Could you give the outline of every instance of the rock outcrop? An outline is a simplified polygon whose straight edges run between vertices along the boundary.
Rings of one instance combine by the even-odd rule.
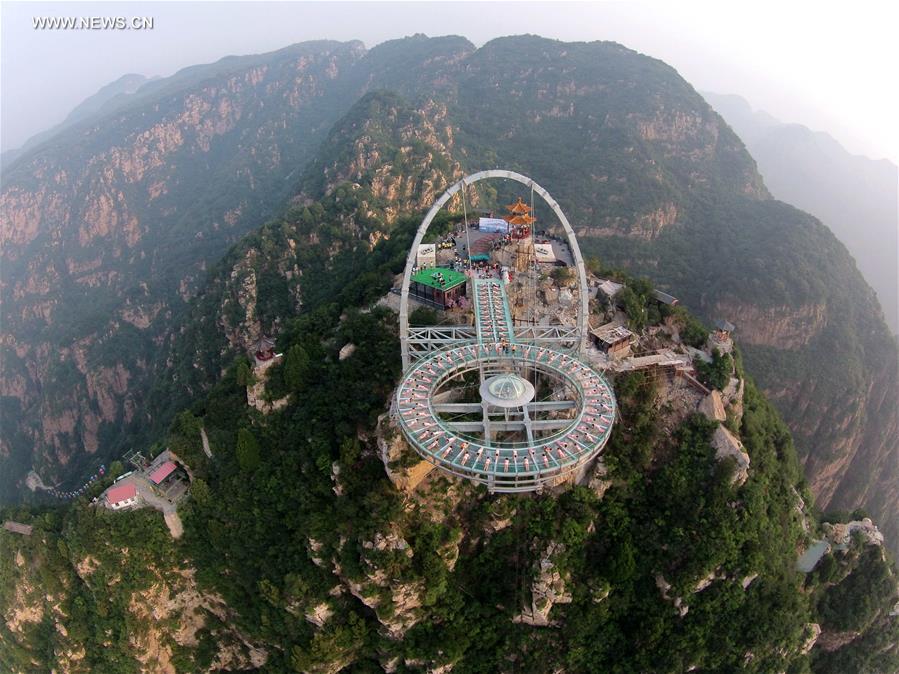
[[[722,422],[726,420],[727,416],[725,410],[721,392],[713,389],[701,402],[699,408],[699,412],[703,414],[711,420]]]
[[[547,626],[551,624],[549,617],[554,605],[570,603],[572,599],[571,594],[566,591],[566,579],[558,570],[554,560],[557,555],[561,555],[565,549],[564,545],[553,542],[548,545],[538,559],[535,570],[535,576],[531,585],[531,602],[530,606],[523,607],[521,613],[515,617],[513,621],[535,626]]]
[[[884,536],[869,517],[862,520],[857,520],[844,523],[825,523],[822,527],[827,539],[834,547],[841,548],[848,546],[853,535],[859,534],[866,545],[882,546],[884,542]]]
[[[713,434],[712,445],[716,451],[716,459],[732,458],[735,463],[735,469],[732,478],[732,483],[739,486],[745,483],[749,475],[750,458],[741,441],[733,435],[733,433],[723,426],[718,426]]]

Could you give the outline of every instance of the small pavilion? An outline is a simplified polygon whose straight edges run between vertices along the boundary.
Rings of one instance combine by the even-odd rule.
[[[259,363],[269,361],[274,357],[274,353],[275,341],[263,334],[252,346],[251,349],[258,364]]]
[[[467,275],[448,268],[428,268],[417,271],[411,278],[410,295],[428,304],[435,305],[442,310],[455,305],[461,297],[466,296],[466,289]]]
[[[530,227],[537,219],[530,214],[531,208],[524,202],[520,196],[515,203],[506,206],[508,213],[504,218],[510,225],[526,227]]]

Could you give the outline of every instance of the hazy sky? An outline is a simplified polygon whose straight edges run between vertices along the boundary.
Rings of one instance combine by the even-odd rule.
[[[29,136],[62,120],[72,107],[107,83],[128,72],[167,76],[188,65],[216,60],[226,55],[265,52],[307,39],[360,39],[369,47],[382,41],[415,33],[464,35],[479,46],[495,36],[530,33],[567,40],[612,40],[670,63],[698,89],[738,94],[777,117],[831,133],[851,151],[899,163],[899,89],[896,85],[897,45],[895,34],[899,12],[888,3],[726,2],[719,2],[464,3],[298,3],[200,2],[168,3],[3,2],[0,6],[0,97],[0,143],[5,150],[21,145]],[[155,21],[153,30],[34,30],[33,16],[149,16]]]

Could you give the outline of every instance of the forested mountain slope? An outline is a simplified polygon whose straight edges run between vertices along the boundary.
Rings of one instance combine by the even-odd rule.
[[[214,264],[156,347],[167,363],[145,399],[157,416],[173,419],[169,431],[149,436],[146,446],[169,447],[191,466],[191,496],[181,510],[185,534],[173,542],[156,512],[110,513],[81,501],[64,510],[21,506],[1,514],[35,527],[28,538],[0,529],[0,664],[12,673],[53,667],[62,672],[266,670],[280,672],[394,671],[513,672],[683,672],[887,672],[896,667],[896,574],[884,547],[858,536],[845,550],[827,554],[812,575],[795,570],[800,551],[827,529],[813,515],[789,431],[737,361],[735,374],[746,381],[741,414],[729,422],[751,458],[747,482],[733,482],[734,463],[717,459],[711,440],[716,424],[699,415],[677,416],[652,378],[631,374],[614,382],[622,416],[600,465],[583,486],[540,496],[493,496],[467,483],[438,478],[413,493],[402,492],[386,477],[385,456],[402,444],[384,414],[400,371],[395,315],[371,305],[387,292],[401,268],[418,218],[399,215],[421,209],[485,150],[464,145],[452,101],[416,100],[381,91],[365,95],[334,125],[284,213],[239,240]],[[267,370],[264,399],[286,401],[280,411],[264,414],[248,404],[246,346],[262,331],[276,335],[285,359]]]
[[[896,351],[873,296],[843,246],[815,219],[771,199],[741,141],[675,71],[664,64],[611,43],[562,43],[529,36],[495,40],[476,50],[458,37],[431,40],[418,36],[363,52],[359,45],[300,45],[283,52],[283,77],[251,85],[259,101],[280,91],[283,112],[240,112],[235,138],[218,149],[210,134],[229,125],[235,105],[192,95],[201,79],[189,73],[177,80],[182,99],[209,109],[195,119],[179,107],[183,138],[197,138],[182,167],[161,182],[171,191],[151,198],[160,179],[141,178],[134,190],[109,149],[89,161],[65,143],[87,143],[100,129],[65,136],[18,163],[3,192],[10,275],[4,381],[7,416],[28,412],[3,449],[20,474],[35,444],[35,464],[50,475],[63,476],[62,462],[83,459],[82,449],[110,452],[129,443],[148,422],[163,423],[162,404],[142,398],[176,360],[207,359],[210,352],[178,340],[191,329],[178,312],[208,262],[255,219],[284,208],[284,196],[295,195],[286,220],[297,232],[270,242],[307,285],[293,296],[294,310],[316,292],[354,248],[363,255],[401,213],[413,214],[461,172],[502,165],[535,177],[564,205],[588,253],[652,278],[707,319],[723,317],[735,322],[748,367],[783,412],[795,436],[806,473],[822,507],[868,507],[896,541],[899,501]],[[97,174],[69,187],[71,194],[89,201],[84,217],[113,202],[116,222],[106,219],[102,247],[88,225],[61,227],[61,166],[76,160]],[[208,96],[254,80],[268,56],[229,60],[226,79],[207,90]],[[161,199],[159,237],[128,247],[145,220],[133,226],[134,200],[151,205]],[[164,82],[145,85],[145,108],[115,112],[111,119],[136,131],[167,87]],[[380,200],[365,214],[368,224],[313,208],[321,199],[344,205],[350,194],[368,204],[370,196]],[[102,176],[121,176],[115,203],[88,188]],[[398,92],[402,104],[381,93],[351,108],[366,89]],[[256,323],[243,316],[223,313],[225,328]],[[295,149],[261,152],[259,136]],[[223,349],[237,348],[248,335],[237,332]],[[332,248],[317,246],[323,232],[327,241],[352,240]],[[74,300],[92,283],[88,306]],[[195,196],[197,185],[215,191],[206,199]],[[218,376],[208,361],[199,379]],[[113,146],[116,124],[102,124]],[[404,164],[403,152],[427,159]],[[397,113],[380,117],[368,105]],[[286,252],[291,240],[300,245],[298,253]],[[310,99],[291,97],[298,86]],[[148,172],[169,170],[169,160]],[[411,169],[426,179],[404,178]],[[274,329],[260,320],[253,330]],[[300,61],[310,74],[296,75]],[[271,126],[256,124],[273,114]]]
[[[60,672],[127,671],[199,672],[257,668],[279,672],[393,671],[516,672],[683,672],[889,672],[897,663],[896,575],[883,546],[858,536],[846,550],[827,554],[814,574],[796,572],[797,553],[824,530],[803,503],[804,485],[788,431],[749,379],[735,426],[752,461],[746,483],[733,482],[734,462],[718,460],[710,440],[717,424],[697,414],[679,418],[665,402],[665,387],[638,373],[615,381],[622,416],[603,458],[586,485],[537,496],[492,496],[466,482],[436,477],[413,493],[402,492],[386,477],[383,445],[403,445],[383,413],[400,371],[395,314],[357,308],[388,289],[402,262],[415,222],[401,219],[368,255],[359,257],[351,276],[365,280],[311,302],[304,314],[282,309],[279,344],[286,360],[267,371],[268,394],[288,401],[280,411],[265,415],[248,405],[243,357],[231,362],[206,395],[197,396],[161,440],[191,465],[193,479],[182,539],[171,541],[157,512],[112,513],[81,502],[66,509],[10,508],[1,514],[35,526],[27,538],[0,529],[0,662],[10,673],[53,668]],[[228,256],[235,261],[255,247],[260,269],[278,269],[282,224],[261,229]],[[221,274],[192,304],[198,315],[244,289],[244,277]],[[337,215],[328,199],[308,205],[325,219]],[[293,290],[282,285],[268,296],[289,306]],[[349,342],[357,347],[349,358],[340,355]],[[202,449],[203,433],[209,438],[211,458]],[[338,217],[359,218],[350,208]]]
[[[3,464],[0,499],[13,499],[32,464],[48,483],[78,477],[131,444],[156,418],[143,399],[158,370],[158,346],[206,270],[238,238],[279,211],[296,190],[305,167],[331,127],[367,88],[402,81],[425,92],[438,70],[473,48],[463,38],[417,38],[384,44],[368,52],[358,43],[309,42],[262,56],[230,57],[212,65],[189,68],[169,78],[148,83],[124,104],[121,100],[17,159],[4,173],[0,207],[2,218],[2,382],[4,435],[0,442]]]
[[[704,96],[744,140],[768,186],[775,196],[819,217],[846,245],[867,280],[876,291],[888,325],[895,334],[899,333],[899,279],[897,275],[897,252],[899,245],[899,167],[886,160],[875,160],[851,154],[830,135],[813,131],[802,125],[784,123],[760,111],[753,112],[747,101],[737,96],[703,92]]]

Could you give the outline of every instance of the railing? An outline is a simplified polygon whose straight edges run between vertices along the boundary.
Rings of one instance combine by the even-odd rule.
[[[477,338],[477,327],[457,325],[448,326],[410,327],[408,342],[410,353],[414,363],[424,357],[449,346],[458,346],[465,342],[474,342]],[[526,345],[547,346],[570,356],[576,349],[580,339],[577,328],[565,326],[528,326],[513,328],[511,331],[517,342]]]
[[[438,417],[432,401],[433,392],[447,379],[479,368],[483,364],[518,363],[532,363],[544,371],[563,376],[567,381],[572,383],[578,394],[579,413],[569,426],[553,436],[540,438],[539,442],[499,443],[483,444],[477,439],[471,437],[472,453],[482,448],[487,451],[503,450],[505,460],[510,450],[541,450],[563,438],[569,439],[579,450],[578,455],[565,450],[566,457],[563,461],[549,453],[553,466],[540,468],[536,461],[534,469],[522,469],[518,462],[514,463],[508,472],[477,468],[475,462],[470,468],[450,460],[443,461],[436,455],[448,446],[450,442],[442,443],[433,452],[423,447],[413,431],[406,425],[403,415],[398,415],[400,424],[417,453],[428,461],[448,472],[486,485],[495,492],[532,491],[546,483],[556,481],[567,476],[598,454],[606,444],[611,433],[614,416],[603,433],[595,433],[596,441],[588,444],[568,435],[583,421],[584,409],[579,403],[585,399],[585,393],[577,379],[564,372],[561,368],[539,360],[525,360],[520,357],[483,354],[484,347],[478,347],[476,355],[470,356],[435,380],[428,388],[428,407],[431,418],[444,433],[457,438],[466,439]],[[553,360],[560,355],[557,351],[546,360]],[[453,349],[445,349],[448,355]],[[603,381],[602,374],[595,373]]]

